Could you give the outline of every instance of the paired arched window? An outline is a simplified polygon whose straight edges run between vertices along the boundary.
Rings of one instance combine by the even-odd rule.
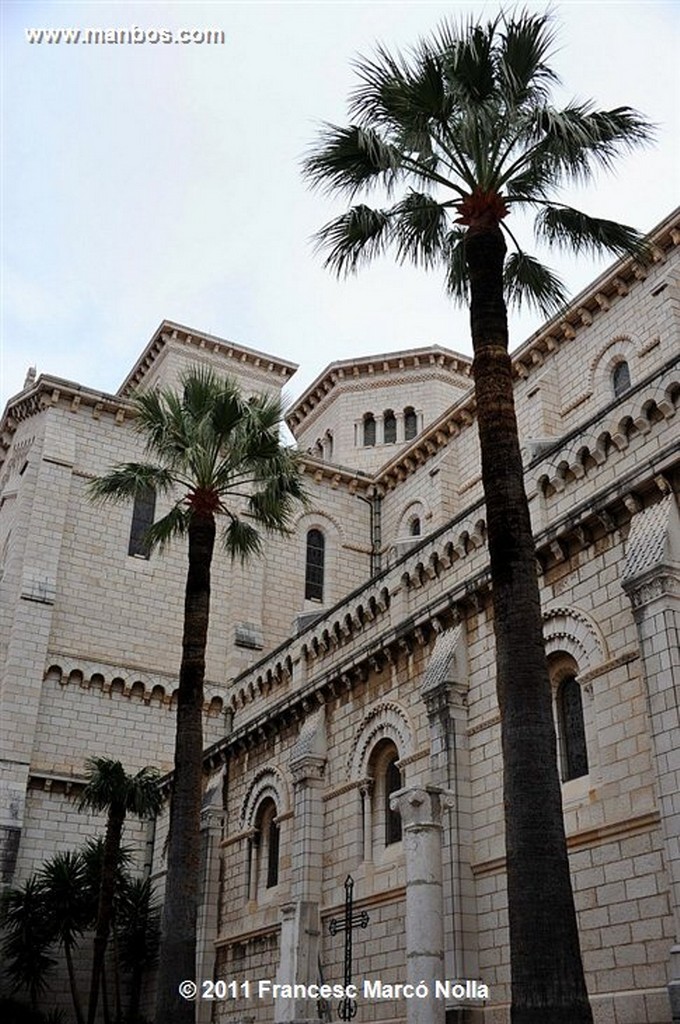
[[[405,440],[410,440],[416,437],[417,431],[417,416],[415,410],[411,407],[407,407],[404,411],[404,436]]]
[[[308,531],[306,541],[305,595],[305,599],[322,602],[323,600],[325,563],[325,538],[323,533],[315,528]]]
[[[561,775],[564,782],[587,775],[589,771],[581,687],[574,674],[564,676],[559,684],[556,693],[556,706],[561,759]]]
[[[620,396],[630,389],[631,385],[631,379],[629,365],[625,360],[617,362],[612,373],[612,385],[615,398]]]
[[[366,447],[371,447],[376,445],[376,422],[373,414],[368,413],[364,415],[363,422],[363,445]]]
[[[139,491],[135,496],[134,501],[128,555],[148,559],[150,555],[150,545],[147,538],[147,532],[154,522],[155,514],[156,492],[151,486]]]
[[[384,444],[396,443],[397,437],[397,422],[395,414],[392,410],[386,410],[383,418],[384,428]]]

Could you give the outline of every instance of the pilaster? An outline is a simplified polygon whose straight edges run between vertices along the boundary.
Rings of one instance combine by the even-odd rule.
[[[657,505],[634,516],[628,541],[628,551],[622,584],[631,602],[639,640],[641,661],[647,692],[656,783],[664,844],[664,860],[668,876],[676,940],[670,951],[669,994],[674,1024],[680,1024],[680,801],[680,760],[677,755],[680,727],[680,518],[674,496],[670,494]]]
[[[294,809],[291,860],[292,879],[291,888],[292,900],[281,908],[280,955],[276,981],[282,984],[312,984],[318,981],[323,834],[323,794],[326,757],[325,713],[320,708],[305,721],[291,756],[290,769],[293,781],[293,799]],[[311,999],[276,1000],[275,1011],[275,1024],[316,1022],[318,1017],[316,1001]]]

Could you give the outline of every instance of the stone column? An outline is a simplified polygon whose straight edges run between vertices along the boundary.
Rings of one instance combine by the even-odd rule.
[[[362,803],[363,850],[363,860],[368,863],[372,861],[373,857],[372,850],[373,850],[372,835],[373,826],[372,805],[373,779],[367,777],[360,786],[360,792]]]
[[[215,977],[215,942],[219,929],[220,883],[220,842],[223,837],[224,814],[222,789],[224,775],[220,772],[209,782],[203,801],[200,823],[201,834],[202,882],[197,924],[196,979],[209,979]],[[208,1001],[199,999],[196,1003],[196,1024],[209,1024],[213,1005]]]
[[[678,643],[680,632],[680,519],[674,497],[671,493],[657,505],[634,516],[628,541],[628,551],[622,584],[629,596],[638,633],[642,666],[646,684],[658,799],[664,843],[664,859],[670,885],[671,906],[675,924],[675,941],[670,950],[669,992],[673,1024],[680,1024],[680,802],[680,759],[678,755],[678,737],[680,733],[680,649]]]
[[[435,982],[444,980],[444,940],[441,843],[442,839],[441,813],[452,805],[452,793],[431,785],[420,788],[404,788],[391,795],[390,802],[392,808],[401,812],[406,874],[406,941],[407,981],[414,985],[424,982],[433,994]],[[433,998],[409,999],[407,1003],[407,1024],[445,1024],[445,1001]]]
[[[292,901],[281,908],[280,954],[276,981],[281,984],[313,984],[319,981],[320,909],[322,874],[323,824],[323,794],[326,757],[325,722],[324,712],[321,708],[306,720],[293,750],[290,762],[294,793],[293,835],[291,857],[292,879],[291,889]],[[316,1000],[282,999],[275,1002],[275,1024],[289,1022],[317,1024],[318,1018]]]
[[[405,439],[404,434],[404,415],[403,411],[395,411],[396,427],[396,442],[399,444],[403,443]]]

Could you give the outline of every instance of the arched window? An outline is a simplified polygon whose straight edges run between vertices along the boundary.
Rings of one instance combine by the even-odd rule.
[[[255,818],[255,832],[252,839],[251,872],[251,898],[256,898],[258,893],[278,885],[279,869],[280,828],[277,819],[277,810],[275,802],[270,796],[262,801]]]
[[[325,552],[325,537],[319,529],[312,529],[307,532],[306,546],[305,595],[304,599],[323,602]]]
[[[582,700],[581,687],[574,675],[570,674],[564,677],[559,684],[556,695],[558,728],[561,755],[562,781],[568,781],[587,775],[589,771]]]
[[[415,438],[417,431],[417,416],[415,411],[411,406],[404,409],[404,434],[405,440],[409,440]]]
[[[386,444],[395,443],[397,439],[397,427],[396,416],[392,410],[387,410],[384,414],[384,443]]]
[[[363,445],[366,447],[371,447],[376,445],[376,423],[373,414],[368,413],[364,415],[363,422]]]
[[[151,487],[147,487],[136,494],[134,500],[131,528],[128,552],[130,556],[148,559],[150,555],[150,545],[146,536],[147,532],[154,522],[156,495],[155,490]]]
[[[369,770],[372,786],[371,828],[374,852],[402,840],[402,826],[400,812],[391,808],[390,801],[392,794],[403,787],[401,772],[398,765],[399,755],[397,748],[391,740],[383,739],[376,746],[371,755],[369,763]]]
[[[616,364],[613,370],[612,377],[612,384],[615,397],[618,397],[631,388],[631,381],[629,365],[624,359]]]
[[[413,537],[421,536],[421,519],[417,516],[415,516],[410,519],[409,524],[409,535]]]

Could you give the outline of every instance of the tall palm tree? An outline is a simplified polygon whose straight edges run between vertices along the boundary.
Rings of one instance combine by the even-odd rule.
[[[210,580],[218,517],[224,521],[223,544],[230,555],[244,560],[262,550],[260,530],[286,532],[297,502],[304,498],[296,453],[280,444],[279,431],[283,413],[279,400],[269,396],[245,397],[235,380],[222,379],[209,369],[195,368],[182,375],[179,392],[170,388],[140,392],[135,396],[136,427],[146,440],[147,450],[155,462],[120,465],[90,486],[94,499],[127,501],[151,488],[172,499],[171,509],[147,531],[149,543],[162,547],[179,536],[188,537],[188,567],[185,592],[184,622],[178,692],[176,737],[156,1017],[157,1024],[192,1024],[194,1007],[180,998],[176,988],[180,980],[193,978],[195,971],[197,906],[200,859],[200,808],[202,792],[202,721],[206,648],[210,605]]]
[[[640,115],[626,106],[601,112],[589,102],[573,102],[559,110],[549,94],[559,79],[549,65],[553,39],[550,15],[521,12],[481,24],[445,25],[406,56],[379,48],[375,56],[356,63],[359,83],[351,97],[349,127],[326,125],[304,165],[311,184],[351,198],[378,186],[391,198],[401,184],[406,191],[382,209],[357,204],[322,228],[317,237],[328,266],[340,275],[352,272],[392,247],[398,260],[442,269],[452,297],[470,305],[474,378],[492,580],[498,697],[501,710],[513,1024],[581,1024],[592,1020],[584,981],[566,849],[547,663],[544,648],[534,545],[526,497],[514,404],[506,303],[528,302],[545,314],[555,313],[566,300],[560,279],[520,245],[506,219],[522,210],[533,212],[536,239],[580,252],[639,253],[640,237],[628,227],[586,215],[554,199],[559,185],[588,181],[597,169],[610,169],[617,155],[646,142],[653,131]]]
[[[115,890],[120,867],[122,831],[127,814],[133,814],[141,819],[154,817],[161,807],[162,798],[159,786],[160,773],[154,768],[145,767],[133,775],[128,774],[121,763],[107,758],[91,758],[86,763],[87,782],[80,800],[80,808],[107,813],[94,941],[93,958],[87,1020],[88,1024],[94,1024],[104,968],[106,950],[112,921]]]

